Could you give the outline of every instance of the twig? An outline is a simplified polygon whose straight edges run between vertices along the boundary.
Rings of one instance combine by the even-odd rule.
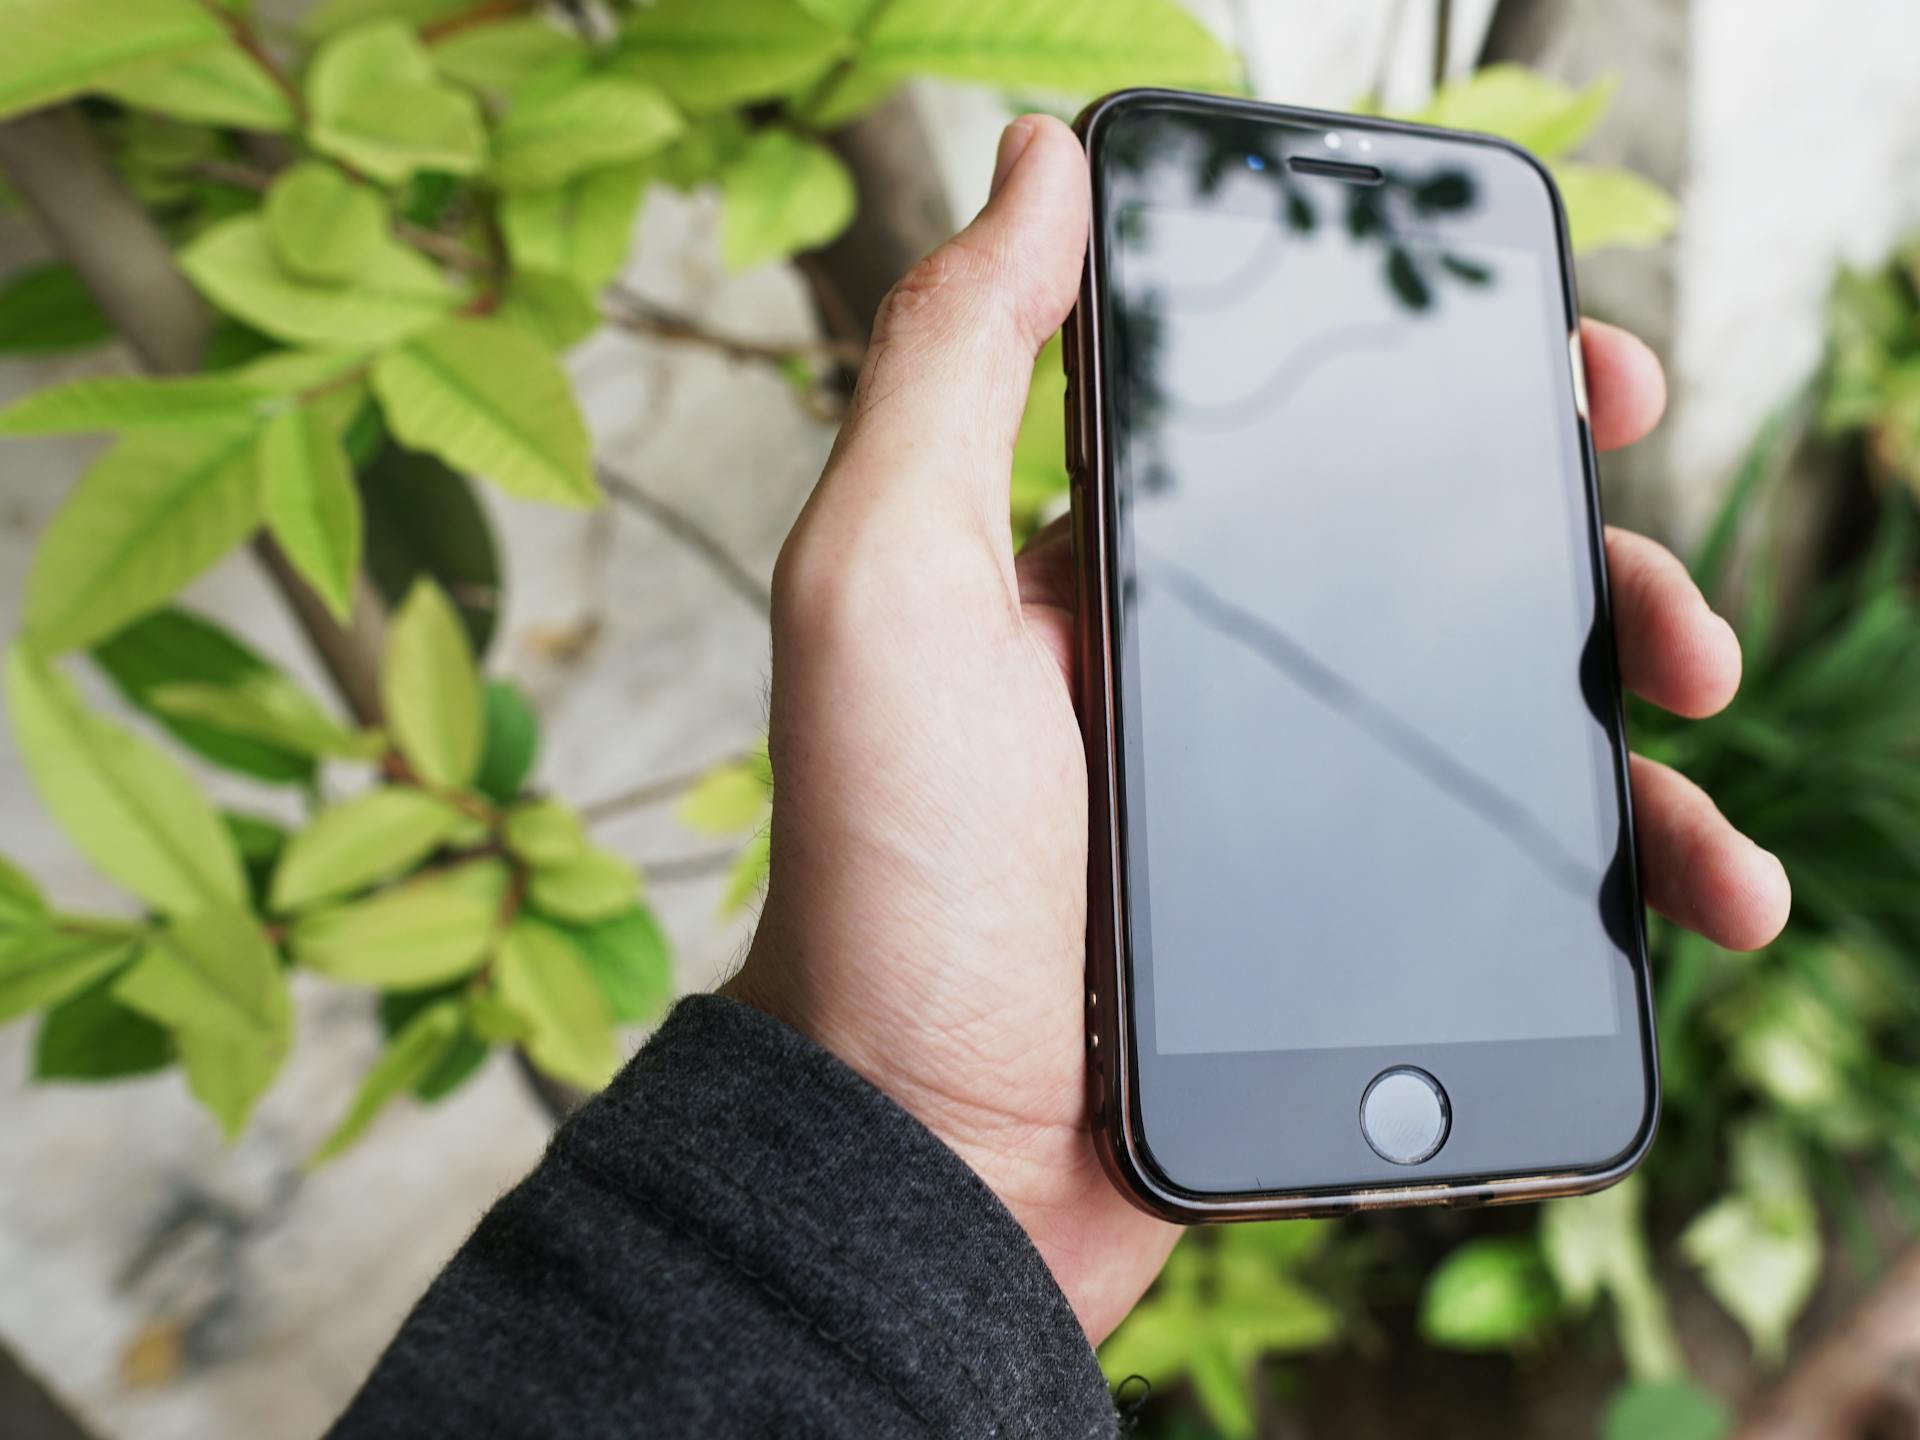
[[[731,871],[741,852],[738,846],[729,849],[640,863],[638,868],[649,883],[674,883],[706,878]]]
[[[581,807],[578,813],[587,824],[596,824],[676,798],[710,772],[725,765],[742,763],[749,759],[749,753],[743,750],[708,763],[663,776]]]
[[[536,0],[484,0],[471,10],[454,14],[422,26],[419,33],[422,40],[430,45],[477,26],[515,17],[534,8]]]
[[[769,587],[698,522],[671,504],[605,465],[597,465],[596,472],[601,484],[612,497],[647,515],[664,531],[700,556],[732,590],[765,616],[771,613],[771,593]]]
[[[304,95],[264,44],[245,16],[216,0],[201,0],[202,7],[226,28],[237,47],[245,53],[287,99],[294,115],[304,127],[307,112]]]
[[[626,288],[615,285],[603,296],[601,310],[603,318],[617,327],[654,338],[693,343],[712,348],[735,360],[784,365],[797,361],[822,361],[858,367],[864,349],[853,341],[827,339],[784,342],[765,342],[709,331],[691,318],[651,301]]]

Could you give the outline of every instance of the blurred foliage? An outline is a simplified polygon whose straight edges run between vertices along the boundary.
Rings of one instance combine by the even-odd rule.
[[[497,550],[469,476],[520,499],[578,508],[600,503],[587,430],[560,355],[600,326],[600,293],[625,265],[644,198],[657,186],[717,191],[729,268],[776,263],[835,238],[855,214],[855,184],[824,136],[919,75],[1083,94],[1138,83],[1232,86],[1238,63],[1172,0],[884,0],[665,0],[557,5],[476,0],[317,0],[290,30],[265,24],[246,0],[9,0],[0,6],[0,118],[69,99],[218,318],[203,374],[86,379],[39,390],[0,412],[0,436],[100,433],[112,439],[39,539],[5,685],[17,746],[43,803],[79,851],[128,894],[136,919],[75,914],[51,903],[22,871],[0,863],[0,1020],[40,1013],[39,1078],[102,1081],[176,1064],[228,1137],[240,1131],[294,1044],[293,971],[376,991],[388,1046],[314,1159],[339,1153],[399,1094],[437,1100],[471,1076],[494,1045],[512,1042],[552,1078],[591,1089],[616,1065],[616,1026],[655,1020],[673,994],[670,952],[630,861],[591,842],[584,814],[536,785],[540,729],[525,695],[482,671],[502,586]],[[354,725],[216,623],[173,604],[180,589],[263,530],[342,624],[368,586],[395,607],[380,663],[381,724]],[[685,825],[738,846],[724,908],[750,904],[765,876],[771,779],[764,747],[701,778],[680,800]],[[0,281],[0,352],[49,355],[104,343],[113,329],[75,270],[55,260]],[[217,808],[169,747],[92,709],[63,659],[85,651],[128,705],[175,747],[258,788],[281,822]]]
[[[1779,409],[1756,436],[1690,568],[1736,626],[1746,658],[1740,697],[1720,716],[1689,722],[1634,701],[1629,724],[1635,748],[1700,782],[1736,825],[1782,859],[1795,886],[1795,911],[1784,934],[1761,954],[1736,955],[1656,918],[1651,928],[1664,1088],[1661,1136],[1642,1172],[1608,1192],[1542,1205],[1530,1234],[1495,1212],[1476,1213],[1473,1235],[1437,1258],[1423,1283],[1417,1327],[1427,1345],[1538,1356],[1594,1311],[1609,1317],[1628,1376],[1601,1421],[1605,1440],[1715,1440],[1730,1428],[1728,1408],[1689,1379],[1655,1268],[1655,1240],[1670,1241],[1666,1263],[1688,1267],[1750,1339],[1758,1364],[1776,1366],[1839,1238],[1867,1275],[1884,1263],[1861,1193],[1889,1196],[1911,1230],[1920,1223],[1920,834],[1920,524],[1913,511],[1914,377],[1920,376],[1920,247],[1910,247],[1883,271],[1839,275],[1830,294],[1828,358],[1816,380]],[[1811,427],[1860,444],[1879,499],[1867,543],[1801,605],[1782,606],[1785,528],[1775,519],[1780,475]],[[1321,1256],[1332,1282],[1304,1295],[1314,1312],[1353,1313],[1375,1251],[1355,1222],[1342,1222]],[[1225,1336],[1217,1343],[1243,1358],[1241,1391],[1227,1399],[1195,1380],[1192,1397],[1220,1435],[1254,1434],[1257,1366]],[[1102,1353],[1113,1379],[1139,1367],[1124,1339],[1166,1304],[1158,1287]],[[1275,1308],[1302,1303],[1292,1281],[1274,1290]],[[1193,1233],[1180,1250],[1216,1247],[1215,1236]]]

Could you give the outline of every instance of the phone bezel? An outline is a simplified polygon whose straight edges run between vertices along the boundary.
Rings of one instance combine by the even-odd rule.
[[[1659,1074],[1630,797],[1622,779],[1619,795],[1634,995],[1621,1011],[1638,1032],[1644,1103],[1632,1140],[1618,1153],[1543,1172],[1490,1171],[1438,1182],[1423,1179],[1336,1187],[1201,1191],[1181,1186],[1162,1172],[1143,1136],[1127,935],[1127,847],[1122,790],[1111,546],[1115,524],[1105,377],[1101,359],[1102,235],[1100,145],[1105,127],[1136,107],[1174,108],[1228,119],[1422,137],[1510,151],[1541,173],[1550,199],[1569,339],[1577,338],[1579,314],[1564,207],[1541,162],[1506,140],[1420,125],[1165,90],[1128,90],[1104,97],[1086,108],[1074,125],[1094,164],[1093,217],[1080,298],[1067,324],[1063,356],[1069,376],[1068,442],[1078,594],[1081,708],[1090,779],[1089,915],[1087,928],[1089,1097],[1096,1147],[1109,1174],[1136,1205],[1165,1218],[1186,1222],[1336,1214],[1390,1206],[1517,1202],[1596,1191],[1620,1180],[1639,1164],[1652,1144],[1659,1110]],[[1581,391],[1577,346],[1572,392],[1596,569],[1596,636],[1601,639],[1616,773],[1626,775],[1626,744],[1603,548],[1597,468]]]

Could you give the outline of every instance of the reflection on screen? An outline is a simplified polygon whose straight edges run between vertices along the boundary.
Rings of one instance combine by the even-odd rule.
[[[1122,721],[1139,778],[1129,833],[1144,846],[1154,1041],[1163,1054],[1583,1036],[1615,1031],[1617,951],[1601,926],[1598,895],[1618,840],[1609,740],[1583,699],[1578,664],[1593,618],[1583,482],[1568,397],[1554,262],[1532,249],[1352,223],[1350,186],[1296,178],[1284,205],[1252,168],[1211,177],[1205,205],[1128,201],[1116,211],[1112,260],[1121,312],[1115,410],[1120,491],[1131,540],[1122,578],[1139,678]]]

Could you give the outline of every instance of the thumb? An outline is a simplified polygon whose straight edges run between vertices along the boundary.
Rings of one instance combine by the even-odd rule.
[[[887,492],[920,507],[966,506],[997,531],[1005,530],[1012,449],[1023,413],[1035,354],[1063,321],[1076,298],[1088,232],[1088,178],[1081,144],[1065,125],[1049,117],[1029,114],[1014,121],[1002,135],[991,197],[970,226],[923,260],[896,285],[881,307],[852,406],[815,504],[857,506]]]

